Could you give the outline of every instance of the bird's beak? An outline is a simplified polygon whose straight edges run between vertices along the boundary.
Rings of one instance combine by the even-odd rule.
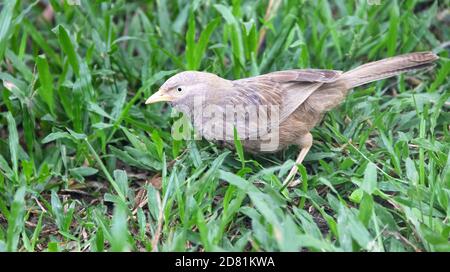
[[[163,94],[161,90],[161,88],[159,91],[155,93],[146,100],[145,104],[151,104],[153,103],[166,101],[169,102],[174,100],[174,97],[170,96],[171,95]]]

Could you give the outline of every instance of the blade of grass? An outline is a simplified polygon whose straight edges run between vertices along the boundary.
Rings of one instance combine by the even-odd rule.
[[[43,54],[39,56],[37,56],[36,60],[37,70],[38,68],[39,79],[41,86],[38,91],[39,95],[41,96],[48,106],[52,115],[55,115],[54,88],[53,90],[53,78],[50,72],[49,66],[46,58]]]

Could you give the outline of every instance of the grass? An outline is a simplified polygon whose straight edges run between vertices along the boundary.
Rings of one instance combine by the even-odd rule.
[[[80,6],[69,5],[66,1],[29,1],[11,0],[0,3],[0,180],[0,251],[382,251],[449,251],[450,216],[450,111],[448,43],[450,36],[448,22],[441,18],[449,6],[449,1],[380,1],[380,5],[370,5],[371,1],[285,1],[267,10],[268,1],[177,1],[82,1]],[[241,151],[229,151],[204,141],[174,141],[169,133],[173,119],[167,104],[144,106],[144,102],[170,74],[187,69],[207,70],[228,78],[240,78],[283,69],[312,67],[347,70],[359,64],[398,54],[433,49],[441,58],[432,72],[405,75],[360,87],[351,93],[343,104],[326,115],[323,122],[312,131],[315,143],[299,172],[303,182],[297,188],[282,188],[282,182],[298,151],[292,147],[279,154],[252,156]]]

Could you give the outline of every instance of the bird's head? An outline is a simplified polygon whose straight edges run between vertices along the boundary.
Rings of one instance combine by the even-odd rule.
[[[181,72],[169,78],[160,88],[157,92],[152,95],[146,100],[145,104],[149,104],[162,101],[169,102],[173,104],[183,104],[182,102],[186,101],[195,96],[205,95],[208,91],[214,91],[225,80],[212,73],[193,71],[184,71],[186,72]]]

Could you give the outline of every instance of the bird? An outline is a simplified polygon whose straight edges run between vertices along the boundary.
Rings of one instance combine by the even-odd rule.
[[[234,136],[238,135],[244,150],[251,153],[272,153],[277,152],[291,145],[297,145],[300,149],[296,161],[282,184],[289,184],[298,171],[298,165],[302,163],[314,143],[311,131],[321,120],[325,113],[339,105],[353,88],[372,82],[396,76],[402,73],[432,67],[439,58],[436,54],[428,51],[404,54],[364,64],[346,72],[335,70],[313,69],[295,69],[278,71],[247,78],[233,80],[225,79],[213,73],[198,71],[185,71],[175,74],[162,84],[158,91],[149,97],[144,103],[168,102],[176,109],[188,117],[197,133],[205,139],[220,143],[229,148],[234,148]]]

